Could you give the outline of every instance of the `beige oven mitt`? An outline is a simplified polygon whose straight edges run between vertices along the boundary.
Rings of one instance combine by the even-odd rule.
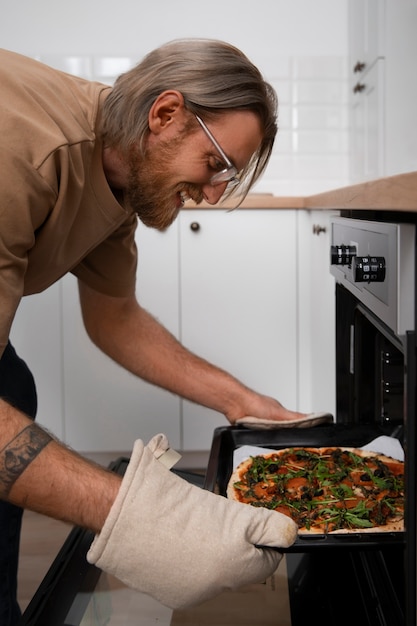
[[[192,485],[168,470],[162,462],[164,453],[169,447],[165,435],[156,435],[146,447],[140,439],[135,442],[130,462],[115,501],[100,533],[95,537],[87,556],[88,561],[118,578],[127,585],[152,596],[163,604],[175,609],[192,606],[229,589],[235,589],[247,584],[263,581],[275,571],[282,556],[278,551],[254,546],[288,547],[296,540],[297,527],[291,519],[279,513],[235,502]]]
[[[270,420],[263,419],[251,416],[246,416],[235,421],[235,424],[244,426],[251,429],[274,430],[285,428],[304,428],[316,426],[321,424],[332,423],[334,420],[333,415],[329,413],[319,413],[311,413],[305,416],[304,418],[284,421]]]

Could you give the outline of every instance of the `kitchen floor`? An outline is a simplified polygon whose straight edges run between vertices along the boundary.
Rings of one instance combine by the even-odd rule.
[[[62,546],[72,527],[69,525],[29,511],[24,512],[22,527],[18,582],[18,598],[21,609],[24,611],[42,581],[54,559]]]

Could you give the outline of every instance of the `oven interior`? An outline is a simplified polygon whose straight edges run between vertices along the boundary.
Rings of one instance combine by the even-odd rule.
[[[394,335],[344,287],[337,283],[336,288],[336,349],[338,356],[336,363],[336,402],[337,422],[355,424],[366,423],[381,423],[393,426],[393,435],[401,439],[404,422],[405,386],[405,356],[403,343]]]

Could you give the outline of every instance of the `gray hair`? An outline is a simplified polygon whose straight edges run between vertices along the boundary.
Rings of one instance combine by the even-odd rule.
[[[135,141],[143,154],[148,133],[148,113],[153,103],[163,91],[171,89],[182,93],[187,109],[205,119],[213,119],[227,109],[253,111],[260,121],[263,140],[258,150],[243,173],[238,188],[243,198],[265,169],[269,160],[277,131],[277,97],[273,88],[263,78],[260,72],[238,48],[224,42],[207,39],[184,39],[170,42],[149,53],[138,65],[118,78],[103,107],[102,132],[105,143],[126,152]],[[234,189],[226,194],[235,193]]]

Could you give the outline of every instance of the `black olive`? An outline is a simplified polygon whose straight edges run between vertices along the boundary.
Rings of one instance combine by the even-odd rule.
[[[323,495],[324,491],[323,489],[319,489],[315,491],[314,494],[315,497],[318,497]]]
[[[360,480],[363,482],[367,482],[371,481],[371,477],[367,473],[363,473],[360,477]]]
[[[276,464],[273,463],[268,466],[268,472],[270,473],[274,473],[278,472],[279,466]]]
[[[376,469],[374,472],[374,476],[378,477],[379,478],[383,478],[385,475],[385,473],[383,469]]]

